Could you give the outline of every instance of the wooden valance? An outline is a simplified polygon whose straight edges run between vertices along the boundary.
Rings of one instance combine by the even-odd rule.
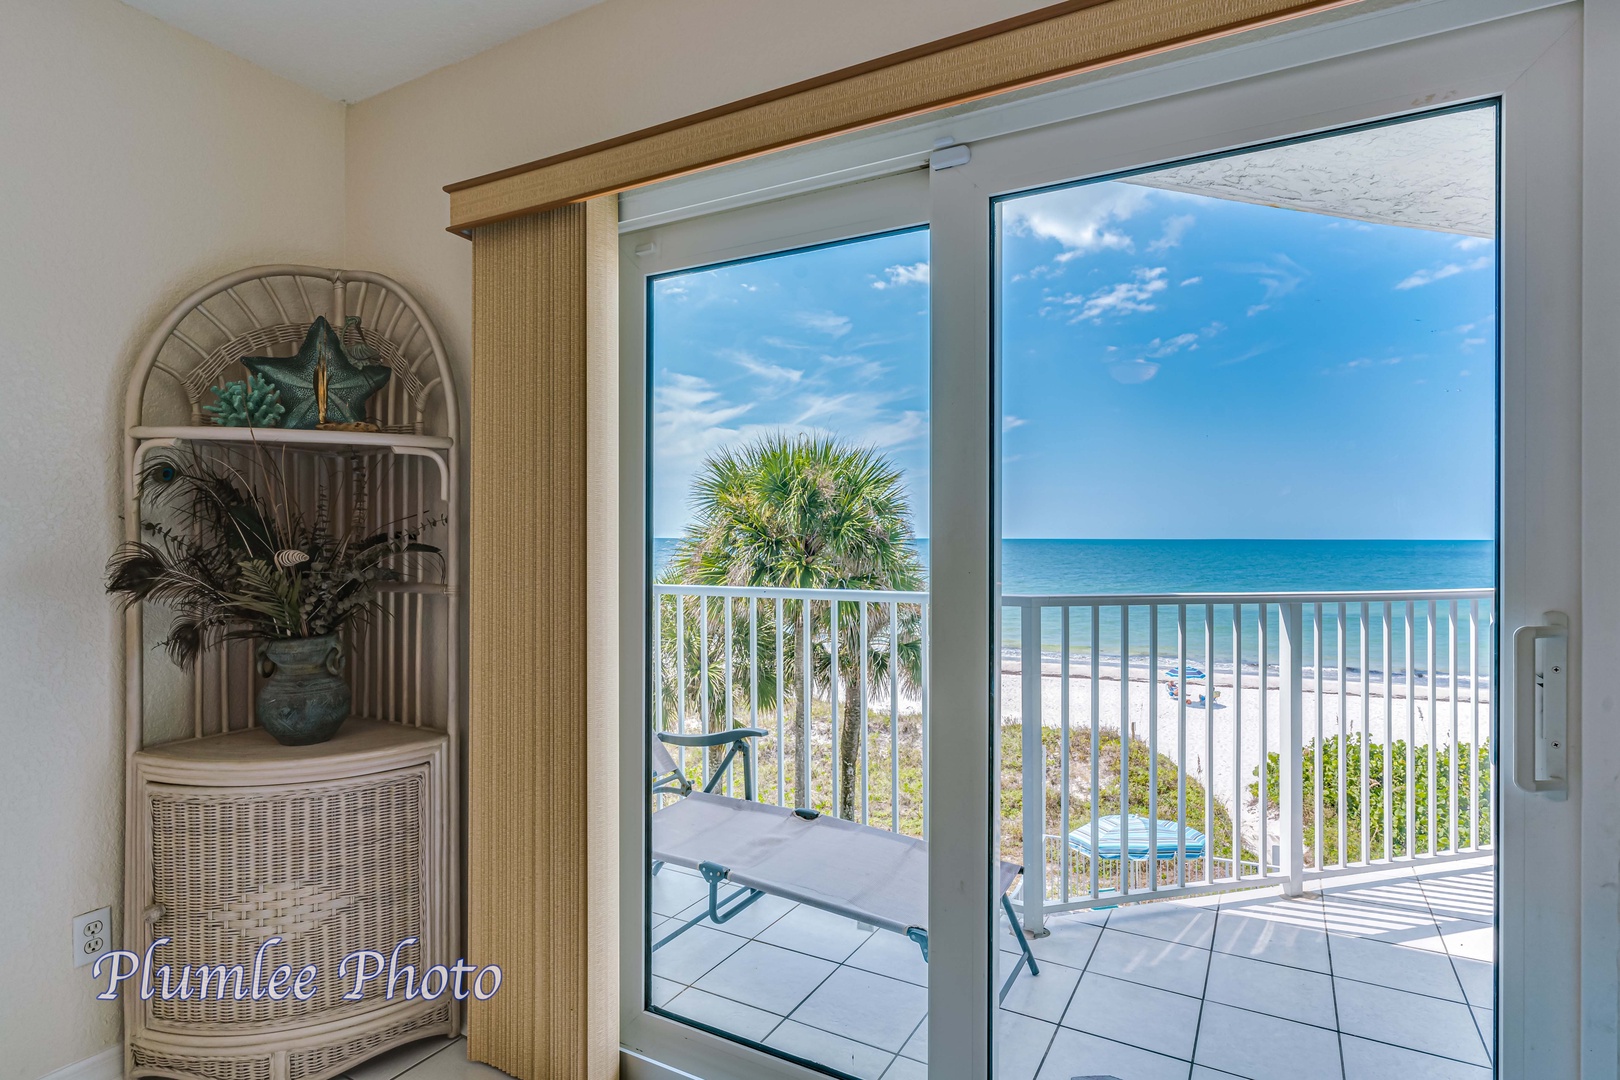
[[[1359,0],[1070,0],[653,127],[447,186],[451,199],[451,231],[469,235],[473,228],[628,189],[764,153],[927,112],[1351,3]]]

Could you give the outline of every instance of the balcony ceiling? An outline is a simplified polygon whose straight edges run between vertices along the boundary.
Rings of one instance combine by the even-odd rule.
[[[130,5],[284,77],[339,101],[356,102],[433,70],[468,57],[592,5],[597,0],[126,0]]]
[[[1152,187],[1326,214],[1364,222],[1410,226],[1486,238],[1494,236],[1495,208],[1494,111],[1478,109],[1184,165],[1133,178],[1131,182]]]

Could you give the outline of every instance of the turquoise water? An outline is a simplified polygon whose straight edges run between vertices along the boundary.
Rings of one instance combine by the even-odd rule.
[[[1002,541],[1003,594],[1081,595],[1218,592],[1320,592],[1473,589],[1494,587],[1494,544],[1489,541],[1328,540],[1137,540],[1010,539]],[[1126,621],[1117,607],[1100,609],[1097,628],[1099,661],[1116,663],[1122,651],[1131,655],[1133,666],[1143,664],[1150,650],[1148,608],[1134,607]],[[1360,607],[1352,604],[1345,612],[1342,658],[1336,605],[1324,606],[1322,641],[1324,675],[1342,666],[1357,678],[1362,665]],[[1482,604],[1471,635],[1467,602],[1458,608],[1459,673],[1466,675],[1470,637],[1478,650],[1476,662],[1484,671],[1491,644],[1490,611]],[[1214,656],[1217,671],[1230,671],[1234,649],[1231,605],[1215,606]],[[1243,609],[1237,633],[1244,668],[1252,672],[1258,666],[1260,629],[1257,607]],[[1385,670],[1382,605],[1373,604],[1367,613],[1368,667],[1373,677]],[[1178,648],[1178,613],[1173,605],[1159,609],[1157,654],[1173,664]],[[1088,659],[1092,634],[1089,608],[1070,609],[1069,642],[1073,657]],[[1389,670],[1405,673],[1405,608],[1397,603],[1392,610]],[[1203,606],[1194,605],[1187,612],[1187,655],[1201,667],[1205,654]],[[1414,669],[1428,671],[1427,604],[1419,604],[1413,615]],[[1449,605],[1438,605],[1434,641],[1437,672],[1449,668]],[[1046,612],[1041,630],[1043,651],[1051,661],[1061,655],[1061,613]],[[1267,621],[1267,666],[1277,664],[1280,639],[1276,608],[1270,608]],[[1306,667],[1315,659],[1314,610],[1308,605],[1302,613]],[[1017,611],[1008,611],[1003,620],[1003,645],[1016,646],[1021,636]],[[654,545],[655,566],[661,570],[674,550],[675,540],[658,538]],[[927,540],[919,542],[920,554],[927,560]]]

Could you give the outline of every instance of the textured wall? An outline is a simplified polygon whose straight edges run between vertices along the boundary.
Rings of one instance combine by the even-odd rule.
[[[0,1080],[30,1080],[101,1051],[119,1039],[118,1006],[94,1001],[88,970],[69,966],[71,917],[120,899],[122,858],[121,687],[119,621],[100,591],[101,566],[120,535],[117,489],[124,380],[144,337],[172,304],[197,284],[242,265],[277,259],[333,263],[342,248],[343,108],[111,0],[0,0],[0,355],[0,448],[0,739],[0,1053]]]

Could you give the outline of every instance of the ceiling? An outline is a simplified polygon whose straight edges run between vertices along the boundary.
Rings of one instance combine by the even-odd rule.
[[[1128,179],[1131,183],[1234,200],[1328,214],[1359,221],[1417,227],[1483,238],[1494,236],[1496,211],[1496,119],[1494,109],[1478,108],[1380,126],[1157,170]]]
[[[597,0],[124,0],[129,4],[167,23],[338,101],[355,102],[469,56],[587,7]]]

